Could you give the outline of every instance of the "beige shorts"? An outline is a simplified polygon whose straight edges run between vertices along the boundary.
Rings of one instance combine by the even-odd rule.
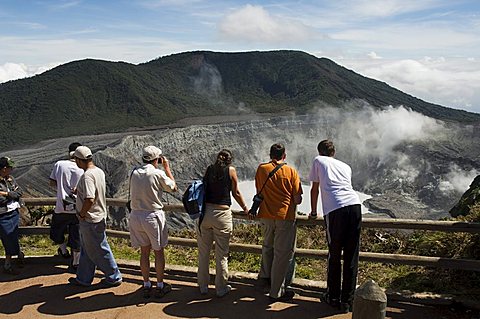
[[[150,246],[154,250],[159,250],[168,244],[168,231],[166,223],[165,215],[163,211],[150,212],[140,211],[132,211],[129,218],[129,226],[131,243],[133,247],[141,247]]]

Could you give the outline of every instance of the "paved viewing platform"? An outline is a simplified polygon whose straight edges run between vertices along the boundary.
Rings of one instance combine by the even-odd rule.
[[[210,318],[242,318],[246,319],[267,318],[351,318],[352,314],[340,314],[329,306],[319,301],[320,292],[324,291],[321,283],[314,284],[306,281],[297,280],[294,289],[297,296],[289,303],[276,302],[272,303],[262,292],[255,288],[254,281],[256,274],[232,273],[231,282],[233,289],[230,294],[222,298],[217,298],[212,284],[207,296],[200,295],[196,285],[195,268],[174,266],[167,266],[166,281],[172,284],[173,291],[160,299],[144,299],[140,288],[143,281],[136,261],[118,261],[124,278],[123,284],[118,287],[104,287],[100,282],[101,277],[99,273],[91,287],[76,287],[68,284],[68,278],[74,275],[68,273],[64,260],[58,257],[46,256],[26,258],[27,263],[19,275],[14,276],[0,273],[0,318],[49,318],[54,317],[77,318]],[[480,318],[478,311],[461,308],[455,308],[451,305],[436,303],[430,304],[414,299],[391,298],[388,302],[386,318],[398,319],[403,318],[421,319]]]

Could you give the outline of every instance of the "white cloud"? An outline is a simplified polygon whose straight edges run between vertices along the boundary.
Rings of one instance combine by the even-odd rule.
[[[405,60],[387,60],[389,59],[375,60],[370,59],[364,60],[342,60],[342,63],[365,76],[386,82],[390,85],[402,91],[430,102],[446,106],[467,109],[480,113],[480,62],[469,59],[459,58],[455,59],[439,57],[435,59],[428,57],[418,60],[407,59]]]
[[[59,63],[53,63],[43,66],[36,67],[30,66],[20,63],[21,64],[13,63],[5,63],[4,65],[0,65],[0,83],[32,76],[38,74],[42,73],[50,69],[59,65]]]
[[[223,39],[231,41],[236,41],[238,40],[252,42],[282,43],[297,42],[301,42],[306,41],[312,38],[313,34],[311,29],[305,25],[301,23],[288,18],[272,15],[261,6],[248,5],[234,11],[223,18],[218,25],[218,29]]]
[[[419,11],[426,9],[430,9],[441,5],[443,1],[435,0],[424,0],[420,1],[416,0],[357,0],[353,1],[349,1],[341,2],[347,12],[363,18],[378,17],[387,17],[407,13]]]
[[[5,64],[0,66],[0,83],[15,79],[23,78],[29,76],[28,71],[26,65],[22,64],[9,63],[5,63]]]
[[[423,52],[444,50],[448,49],[453,51],[458,52],[458,48],[463,46],[462,50],[464,51],[477,46],[479,41],[477,29],[465,30],[458,30],[451,26],[432,22],[428,24],[410,23],[393,23],[386,26],[380,25],[370,28],[362,27],[346,28],[336,31],[332,31],[329,35],[332,39],[351,42],[351,45],[359,48],[381,50],[387,51],[404,52],[410,55],[423,51]]]
[[[371,51],[373,52],[368,53],[367,56],[372,59],[376,60],[377,59],[382,59],[382,57],[378,55],[376,54],[378,53]]]
[[[30,69],[35,69],[87,58],[102,59],[112,61],[127,61],[131,63],[142,63],[156,58],[160,56],[183,51],[192,50],[193,43],[185,44],[156,37],[117,38],[111,39],[92,38],[84,39],[65,38],[61,39],[52,39],[9,37],[0,38],[0,42],[5,50],[0,51],[0,61],[8,61],[20,64],[24,61],[31,61],[28,63],[23,63]],[[201,43],[196,45],[201,48]],[[34,58],[31,52],[35,52]],[[49,61],[59,61],[54,63]]]
[[[50,5],[50,8],[54,10],[62,10],[67,9],[78,6],[79,5],[83,2],[81,1],[59,1],[55,3]]]
[[[149,1],[144,1],[140,2],[141,5],[148,8],[171,7],[176,7],[189,6],[203,1],[201,0],[147,0]]]

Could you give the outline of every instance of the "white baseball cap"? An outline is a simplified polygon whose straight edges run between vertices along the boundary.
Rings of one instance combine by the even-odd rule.
[[[160,157],[162,153],[162,150],[155,146],[148,146],[143,149],[143,153],[142,158],[147,161],[152,161]]]
[[[84,146],[80,146],[78,147],[77,147],[74,153],[74,157],[84,160],[91,159],[92,157],[92,153],[90,149],[88,147]]]

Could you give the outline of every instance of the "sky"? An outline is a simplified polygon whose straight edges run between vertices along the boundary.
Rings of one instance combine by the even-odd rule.
[[[54,0],[0,0],[0,83],[35,75],[70,61],[90,58],[139,64],[163,56],[187,51],[204,50],[227,52],[261,51],[286,49],[303,51],[318,57],[325,57],[360,74],[386,83],[400,90],[429,102],[473,112],[480,113],[480,0],[363,0],[301,1],[175,0]]]

